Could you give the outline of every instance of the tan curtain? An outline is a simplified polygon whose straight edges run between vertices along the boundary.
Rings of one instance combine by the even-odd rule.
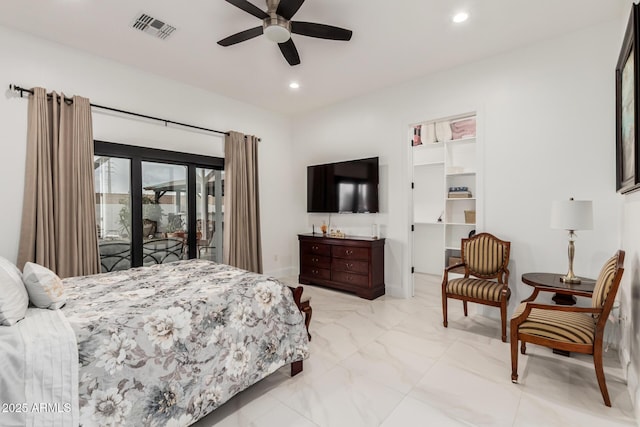
[[[262,273],[258,178],[258,138],[231,131],[225,139],[225,164],[224,205],[225,209],[224,226],[224,263],[258,273]]]
[[[75,95],[72,102],[65,101],[64,94],[59,95],[54,92],[48,96],[44,88],[34,88],[34,94],[29,98],[26,171],[21,234],[18,262],[21,268],[28,261],[35,262],[53,270],[61,277],[94,274],[100,272],[100,264],[96,228],[95,193],[93,164],[94,158],[91,111],[89,100]]]

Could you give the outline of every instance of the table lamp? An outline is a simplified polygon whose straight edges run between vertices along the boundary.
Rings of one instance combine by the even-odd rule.
[[[578,284],[582,281],[573,273],[573,262],[575,250],[574,242],[576,230],[591,230],[593,227],[593,216],[592,201],[582,201],[571,198],[567,201],[556,201],[552,203],[551,214],[551,228],[556,229],[563,229],[569,231],[569,244],[568,249],[569,267],[567,275],[561,277],[561,282]]]

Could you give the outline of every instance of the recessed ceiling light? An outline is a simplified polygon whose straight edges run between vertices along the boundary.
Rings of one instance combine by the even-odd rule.
[[[454,15],[452,19],[454,23],[461,23],[467,20],[469,16],[468,13],[464,12],[461,12]]]
[[[298,82],[291,82],[289,85],[290,88],[293,89],[298,89],[300,86]]]

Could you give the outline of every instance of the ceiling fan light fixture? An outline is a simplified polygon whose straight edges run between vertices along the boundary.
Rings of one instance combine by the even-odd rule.
[[[278,43],[283,43],[287,41],[291,38],[290,23],[287,21],[276,15],[268,18],[263,21],[263,32],[267,39],[273,42]]]
[[[285,28],[277,25],[272,25],[264,29],[264,34],[266,38],[273,42],[277,43],[281,43],[285,42],[290,39],[291,36],[289,31]]]

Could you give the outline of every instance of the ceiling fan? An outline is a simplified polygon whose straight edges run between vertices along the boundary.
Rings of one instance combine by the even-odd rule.
[[[266,0],[267,6],[267,13],[246,0],[226,0],[226,1],[263,21],[262,25],[232,35],[216,42],[220,45],[226,47],[254,38],[263,34],[270,40],[277,43],[284,57],[291,66],[300,65],[300,58],[294,42],[291,38],[291,34],[296,34],[323,39],[349,41],[353,31],[329,25],[291,20],[305,0]]]

